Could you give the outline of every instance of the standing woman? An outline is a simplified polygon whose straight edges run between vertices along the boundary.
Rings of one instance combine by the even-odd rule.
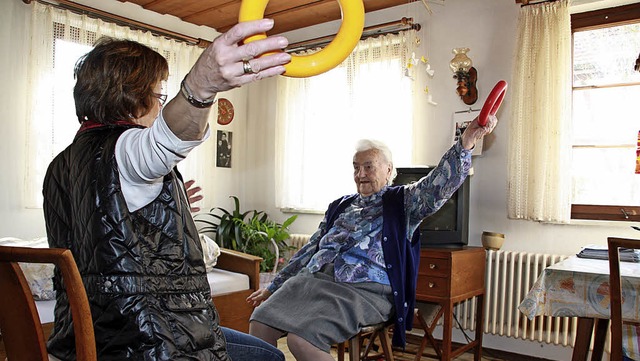
[[[103,38],[76,64],[74,96],[80,128],[72,144],[57,156],[49,166],[43,186],[46,227],[50,246],[71,249],[82,277],[91,308],[99,360],[285,360],[279,350],[251,336],[220,327],[218,315],[212,302],[198,234],[190,213],[188,198],[183,182],[175,167],[193,149],[209,137],[208,117],[216,94],[262,78],[282,74],[290,55],[276,51],[288,45],[284,37],[272,37],[247,45],[237,45],[246,36],[268,31],[274,25],[272,20],[263,19],[239,24],[220,36],[205,50],[184,80],[179,94],[163,107],[166,97],[161,86],[168,76],[168,64],[162,56],[148,47],[132,41]],[[61,360],[75,360],[74,332],[67,296],[57,274],[55,278],[56,301],[54,329],[48,343],[48,352]],[[272,51],[276,54],[256,59],[256,55]]]

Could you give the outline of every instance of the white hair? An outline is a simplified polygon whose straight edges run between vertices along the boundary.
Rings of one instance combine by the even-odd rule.
[[[370,139],[361,139],[356,142],[355,153],[359,153],[364,152],[371,150],[377,150],[382,156],[385,162],[390,165],[392,169],[390,177],[387,181],[387,185],[391,185],[397,174],[397,172],[393,164],[392,153],[388,146],[384,143],[382,141]]]

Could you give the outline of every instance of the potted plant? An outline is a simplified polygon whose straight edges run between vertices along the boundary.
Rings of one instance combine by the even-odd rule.
[[[230,211],[220,207],[214,207],[209,212],[197,214],[194,221],[202,225],[198,230],[202,233],[215,233],[214,239],[219,246],[257,256],[263,258],[260,267],[262,273],[276,273],[278,268],[284,261],[280,255],[280,251],[295,249],[285,242],[289,237],[289,227],[296,219],[297,215],[291,216],[282,223],[271,220],[266,212],[257,210],[241,211],[238,197],[230,196],[234,201],[235,208]]]

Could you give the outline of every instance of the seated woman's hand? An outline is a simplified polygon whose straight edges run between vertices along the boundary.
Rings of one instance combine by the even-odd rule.
[[[251,305],[255,307],[257,306],[265,300],[270,297],[271,293],[269,290],[262,288],[254,292],[247,298],[247,302],[251,304]]]
[[[474,148],[477,140],[483,137],[487,134],[491,133],[497,124],[498,120],[494,115],[489,115],[488,121],[486,125],[482,126],[478,125],[478,116],[471,122],[462,135],[462,145],[465,149],[470,150]]]

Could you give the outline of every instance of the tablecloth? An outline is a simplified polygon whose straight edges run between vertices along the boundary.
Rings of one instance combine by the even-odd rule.
[[[607,260],[600,260],[579,258],[574,256],[546,268],[542,273],[519,306],[519,310],[530,319],[540,315],[560,317],[591,317],[608,319],[610,315],[609,280],[609,266]],[[622,276],[622,295],[623,303],[622,307],[623,319],[630,320],[640,320],[640,299],[637,294],[640,287],[640,263],[622,262],[620,271]],[[637,326],[623,325],[623,348],[627,356],[635,360],[640,360],[640,350],[638,336],[640,332]]]

